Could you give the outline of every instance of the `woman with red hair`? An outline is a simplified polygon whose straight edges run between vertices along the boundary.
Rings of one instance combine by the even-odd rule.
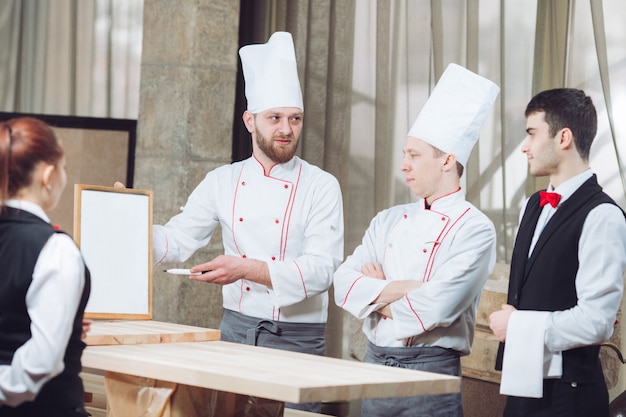
[[[88,325],[82,321],[90,290],[90,277],[79,250],[70,236],[54,229],[46,213],[55,208],[66,185],[65,161],[63,149],[53,130],[46,123],[34,118],[24,117],[10,120],[0,125],[0,416],[87,416],[84,406],[84,390],[79,373],[81,369],[81,356],[85,345],[82,339]]]

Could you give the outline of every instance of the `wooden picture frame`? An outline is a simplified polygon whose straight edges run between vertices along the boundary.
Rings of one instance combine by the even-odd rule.
[[[152,319],[152,228],[153,198],[152,191],[92,185],[76,184],[74,188],[74,239],[80,248],[91,275],[91,293],[84,317],[98,319],[107,319],[148,320]]]

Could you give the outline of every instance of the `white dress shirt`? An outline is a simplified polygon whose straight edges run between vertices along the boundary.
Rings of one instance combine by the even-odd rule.
[[[552,312],[547,323],[545,341],[548,350],[555,353],[581,346],[607,341],[612,334],[615,322],[615,314],[619,308],[623,289],[623,274],[626,267],[626,223],[620,209],[612,204],[601,204],[590,211],[584,223],[578,249],[579,267],[575,282],[578,299],[577,305],[568,310]],[[547,204],[543,209],[537,225],[542,223],[542,216],[547,215],[544,225],[564,202],[586,181],[593,176],[592,170],[588,170],[568,180],[555,189],[550,185],[548,190],[561,194],[561,200],[556,209]],[[530,252],[543,229],[537,228]]]
[[[78,307],[81,299],[85,281],[83,260],[77,246],[68,235],[54,233],[44,246],[36,262],[31,283],[26,296],[27,309],[31,319],[31,338],[16,350],[10,365],[0,365],[0,405],[16,406],[26,401],[32,401],[46,382],[63,371],[64,367],[63,360]],[[44,211],[37,205],[25,201],[9,200],[7,206],[25,210],[41,218],[46,222],[50,222]]]

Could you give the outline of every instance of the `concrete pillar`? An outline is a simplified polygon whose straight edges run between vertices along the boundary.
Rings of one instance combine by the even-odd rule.
[[[238,57],[239,2],[230,0],[146,0],[144,5],[143,46],[135,173],[135,188],[154,190],[154,223],[162,224],[179,211],[188,196],[208,171],[231,161],[232,131]],[[158,266],[153,273],[153,319],[157,320],[217,328],[222,314],[221,287],[190,281],[185,277],[167,276]],[[198,252],[184,266],[189,266],[205,261],[222,252],[220,235],[212,240],[211,247]]]

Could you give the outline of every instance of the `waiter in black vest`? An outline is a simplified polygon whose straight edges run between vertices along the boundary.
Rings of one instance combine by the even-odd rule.
[[[90,274],[73,239],[52,225],[47,214],[56,208],[67,182],[65,154],[61,143],[54,130],[41,120],[29,117],[19,117],[0,123],[0,417],[85,417],[89,415],[84,406],[84,388],[81,376],[81,355],[86,345],[82,340],[89,325],[82,319],[90,293]]]
[[[623,292],[623,273],[626,266],[626,216],[611,198],[603,192],[589,166],[590,149],[597,130],[596,110],[591,100],[583,91],[569,88],[561,88],[541,92],[533,97],[526,109],[526,138],[521,149],[528,157],[530,175],[550,177],[549,189],[532,194],[523,209],[512,256],[507,305],[490,315],[490,326],[494,334],[501,342],[495,368],[503,370],[500,393],[508,395],[503,416],[568,416],[608,416],[608,393],[599,357],[599,344],[611,337]]]

